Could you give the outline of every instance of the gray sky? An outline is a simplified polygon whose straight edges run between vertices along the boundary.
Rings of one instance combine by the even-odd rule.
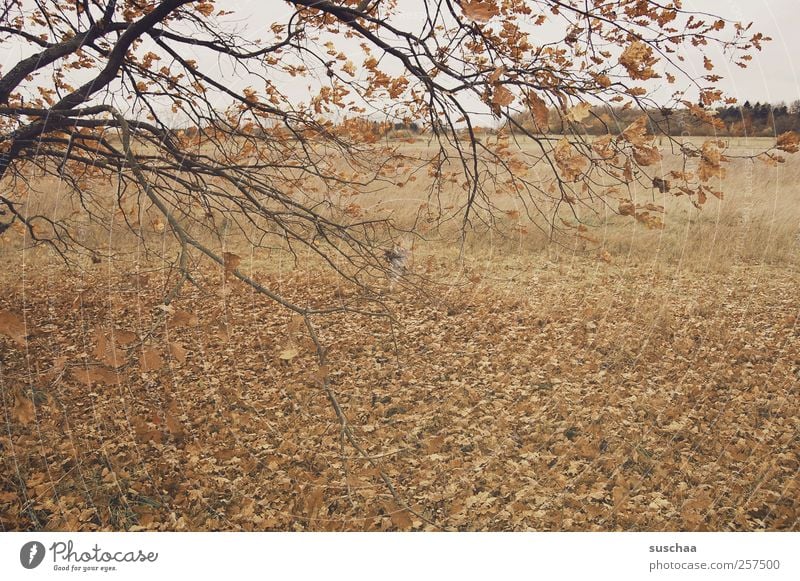
[[[753,22],[752,32],[760,31],[774,40],[765,44],[763,52],[755,52],[749,69],[742,69],[718,57],[714,48],[707,50],[717,66],[714,72],[723,76],[720,86],[727,94],[738,98],[741,104],[746,100],[776,103],[781,101],[790,102],[800,98],[800,0],[683,0],[683,7],[688,10],[702,11],[744,22]],[[235,19],[243,26],[257,30],[274,21],[285,21],[284,14],[289,10],[288,6],[279,0],[225,0],[225,8],[235,10]],[[30,52],[30,47],[0,45],[0,62],[6,70],[23,55]],[[310,79],[289,79],[289,86],[282,86],[290,96],[303,100],[308,98]],[[697,54],[687,53],[687,69],[698,76],[707,73],[702,68],[702,58]],[[405,16],[412,17],[421,0],[398,0]],[[252,80],[232,77],[229,85],[238,89],[250,84]],[[337,46],[346,47],[346,41]]]
[[[749,68],[744,70],[736,66],[725,66],[720,60],[717,72],[726,77],[720,84],[724,90],[742,101],[746,100],[776,103],[780,101],[790,102],[800,98],[800,0],[684,0],[684,9],[706,11],[733,19],[753,23],[752,31],[758,31],[773,38],[772,42],[766,43],[762,52],[756,52]]]
[[[744,69],[727,62],[722,57],[714,59],[717,67],[714,72],[725,77],[720,86],[727,94],[739,98],[741,104],[746,100],[776,103],[781,101],[790,102],[800,98],[800,0],[683,0],[683,9],[706,12],[732,20],[754,23],[750,32],[761,32],[774,40],[765,44],[761,52],[754,52],[750,67]],[[261,0],[228,0],[229,5],[241,8],[243,13],[264,15],[264,5]],[[702,67],[702,58],[697,58],[687,64],[698,76],[707,73]],[[419,0],[399,0],[399,5],[412,12],[418,9]],[[717,56],[718,52],[711,49],[708,56]]]

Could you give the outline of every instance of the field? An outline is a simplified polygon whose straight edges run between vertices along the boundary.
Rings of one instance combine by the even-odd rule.
[[[652,230],[599,208],[586,217],[594,243],[553,244],[518,217],[513,197],[499,202],[507,217],[496,233],[472,234],[462,249],[446,231],[415,241],[410,285],[398,285],[380,296],[392,319],[349,314],[319,317],[320,342],[329,347],[325,371],[318,368],[313,342],[295,317],[209,265],[166,310],[158,308],[168,287],[164,271],[151,271],[143,258],[104,260],[68,270],[50,253],[6,241],[0,249],[5,264],[0,299],[0,382],[3,410],[0,530],[698,530],[798,530],[800,479],[800,158],[775,167],[743,160],[732,161],[721,187],[726,195],[697,211],[685,198],[668,199],[637,191],[637,198],[665,205],[664,229]],[[362,300],[336,278],[232,243],[247,274],[299,304]],[[405,189],[382,204],[401,221],[425,200]],[[346,437],[322,385],[322,374],[336,395],[361,453]],[[765,144],[754,140],[732,143],[732,151],[747,154]],[[380,196],[359,201],[368,213]]]

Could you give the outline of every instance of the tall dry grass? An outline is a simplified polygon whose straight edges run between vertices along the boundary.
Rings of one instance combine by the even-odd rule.
[[[631,218],[615,214],[616,200],[577,208],[580,220],[590,228],[586,234],[591,240],[561,236],[554,242],[545,219],[527,220],[524,206],[509,192],[496,191],[494,229],[478,225],[462,240],[459,215],[436,227],[425,218],[439,207],[452,210],[465,200],[462,186],[453,183],[432,202],[428,195],[433,180],[423,172],[416,172],[416,180],[401,187],[385,187],[346,198],[361,207],[365,218],[388,218],[401,228],[415,227],[422,235],[413,239],[417,262],[429,256],[451,259],[469,256],[485,265],[510,263],[531,256],[561,261],[577,257],[596,258],[600,253],[616,262],[676,265],[692,269],[723,269],[740,264],[800,265],[800,156],[788,156],[787,163],[773,166],[747,158],[773,145],[771,139],[728,139],[730,157],[726,176],[713,186],[724,193],[723,199],[710,198],[702,209],[695,208],[685,196],[677,197],[650,189],[635,188],[626,193],[635,203],[653,203],[665,206],[664,229],[649,230]],[[75,222],[80,243],[101,249],[101,254],[110,261],[126,258],[147,259],[141,239],[131,234],[115,212],[115,186],[111,183],[90,184],[93,192],[91,209],[100,220],[88,217],[74,193],[52,177],[31,176],[21,197],[28,211],[55,217],[68,217]],[[295,268],[294,262],[277,250],[250,248],[245,237],[220,216],[216,224],[226,223],[225,229],[209,229],[201,239],[211,246],[248,255],[261,268],[282,270]],[[18,262],[23,255],[28,264],[55,260],[47,249],[34,249],[23,237],[18,227],[0,237],[0,253],[8,263]],[[155,213],[143,209],[138,234],[161,254],[174,255],[174,246]],[[431,152],[432,145],[421,140],[399,146],[405,155],[422,158]],[[663,160],[653,173],[663,175],[679,166],[679,157],[665,149]],[[313,259],[311,253],[304,255],[301,248],[299,260]],[[397,169],[398,182],[404,176],[404,169]],[[520,142],[524,149],[536,146]],[[92,253],[85,253],[87,264]]]

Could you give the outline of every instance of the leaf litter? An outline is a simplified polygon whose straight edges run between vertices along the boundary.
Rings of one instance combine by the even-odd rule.
[[[391,298],[398,326],[352,314],[321,319],[318,334],[329,348],[326,367],[320,370],[301,322],[237,286],[225,293],[223,310],[216,295],[187,288],[156,326],[159,295],[137,291],[138,303],[85,292],[86,280],[65,278],[61,293],[14,289],[0,300],[4,404],[10,422],[0,439],[3,455],[0,522],[5,530],[431,530],[435,527],[397,504],[385,487],[377,468],[346,445],[321,385],[328,381],[363,448],[395,483],[411,508],[442,529],[463,530],[797,530],[800,345],[795,275],[786,269],[669,275],[594,261],[571,271],[539,264],[527,279],[499,286],[491,276],[471,276],[463,288],[425,297],[398,289]],[[285,278],[281,290],[297,303],[335,295],[338,282],[295,275]],[[81,293],[81,310],[71,308],[76,293]]]

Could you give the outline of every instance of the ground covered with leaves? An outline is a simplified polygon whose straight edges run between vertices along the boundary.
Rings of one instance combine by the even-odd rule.
[[[393,320],[350,314],[316,318],[321,341],[329,348],[327,367],[321,370],[303,326],[286,311],[216,272],[208,272],[167,308],[157,307],[166,289],[156,277],[104,268],[81,274],[51,270],[3,283],[8,290],[0,299],[0,380],[3,411],[0,527],[4,530],[652,530],[798,530],[800,423],[800,323],[798,319],[798,273],[789,267],[741,266],[722,272],[693,272],[576,261],[567,264],[523,257],[515,269],[469,267],[447,285],[418,290],[398,288],[381,298],[393,312]],[[360,296],[316,275],[296,273],[256,276],[301,304],[338,301],[358,307]],[[328,379],[370,463],[347,442],[320,379]],[[440,274],[457,270],[454,264],[428,260],[427,271]],[[391,495],[379,471],[389,477],[409,511]]]

